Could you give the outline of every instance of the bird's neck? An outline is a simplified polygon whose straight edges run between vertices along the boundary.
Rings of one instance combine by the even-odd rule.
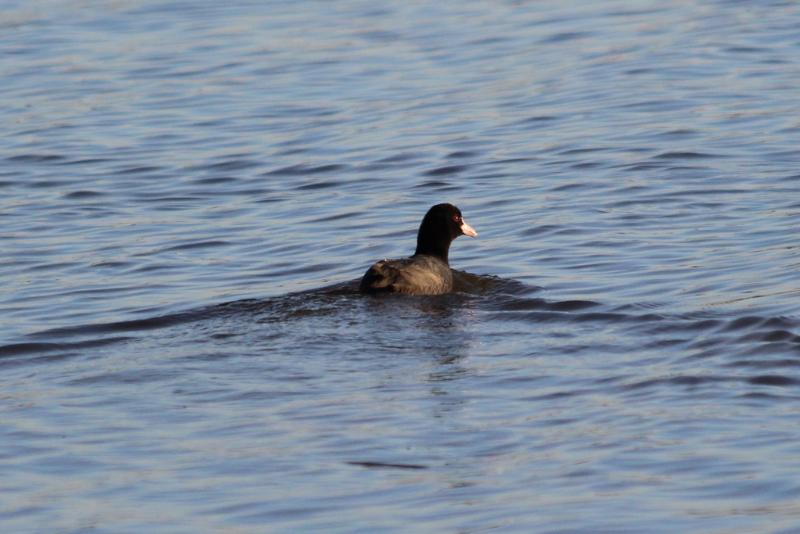
[[[425,255],[437,257],[449,265],[449,250],[451,242],[450,240],[427,240],[418,238],[417,247],[414,255]]]

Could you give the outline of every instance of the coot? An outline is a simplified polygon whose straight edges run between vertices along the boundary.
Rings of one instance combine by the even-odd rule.
[[[360,292],[370,294],[388,292],[394,292],[418,295],[433,295],[451,292],[453,284],[453,280],[448,257],[450,245],[454,239],[461,235],[477,237],[477,233],[463,221],[461,211],[453,205],[445,203],[433,206],[424,217],[419,229],[415,254],[408,259],[384,260],[373,265],[365,274],[360,285]]]

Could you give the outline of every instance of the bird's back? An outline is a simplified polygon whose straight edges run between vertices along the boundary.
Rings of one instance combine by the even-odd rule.
[[[409,258],[394,260],[383,260],[373,265],[365,274],[360,285],[360,292],[368,293],[395,292],[416,295],[433,295],[446,293],[452,290],[453,281],[451,269],[444,261],[431,256],[419,254]]]

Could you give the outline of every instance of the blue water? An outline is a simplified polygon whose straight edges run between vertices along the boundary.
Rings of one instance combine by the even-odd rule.
[[[185,533],[226,532],[787,533],[800,531],[800,217],[800,104],[800,3],[772,1],[384,2],[36,1],[0,5],[2,70],[0,176],[0,525],[2,532]],[[449,255],[458,280],[453,294],[431,297],[358,295],[358,279],[375,260],[411,255],[419,222],[431,204],[454,202],[480,237],[456,239]]]

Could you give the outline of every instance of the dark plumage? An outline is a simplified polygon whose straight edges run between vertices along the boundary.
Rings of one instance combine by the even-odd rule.
[[[388,292],[394,292],[418,295],[433,295],[451,292],[454,280],[449,265],[449,249],[453,240],[462,234],[477,238],[477,233],[464,222],[460,210],[451,204],[439,204],[432,207],[424,217],[419,229],[415,254],[408,259],[384,260],[373,265],[365,274],[359,288],[362,293],[370,294]]]

